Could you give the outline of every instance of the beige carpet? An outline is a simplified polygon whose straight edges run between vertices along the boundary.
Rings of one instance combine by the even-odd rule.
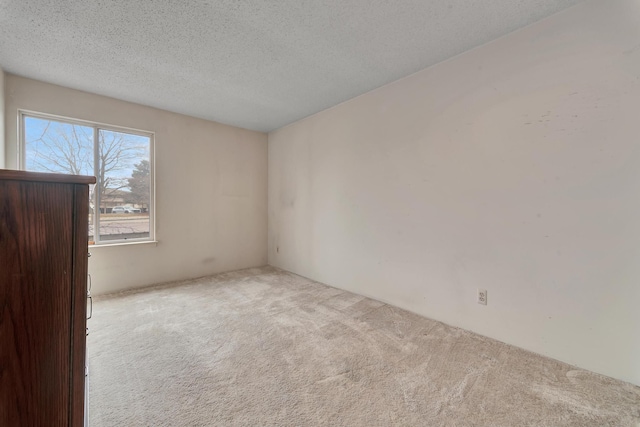
[[[640,388],[594,374],[359,296],[339,290],[270,267],[246,270],[132,293],[95,298],[93,319],[89,320],[90,426],[531,426],[640,426]]]

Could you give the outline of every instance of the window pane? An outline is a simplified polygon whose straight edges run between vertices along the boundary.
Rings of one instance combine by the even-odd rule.
[[[94,150],[93,131],[92,127],[66,123],[53,120],[24,116],[24,139],[25,169],[30,171],[84,175],[94,175]],[[89,241],[93,241],[94,219],[93,212],[93,194],[95,185],[90,185],[89,239]]]
[[[150,137],[114,131],[98,129],[98,138],[99,175],[97,181],[100,218],[100,241],[150,238],[150,228],[149,211],[151,202],[150,197]]]
[[[43,116],[35,117],[22,115],[23,121],[22,151],[24,168],[31,171],[89,175],[96,175],[97,183],[90,186],[89,227],[89,244],[134,239],[150,239],[152,235],[151,188],[152,188],[151,175],[150,153],[152,141],[150,136],[137,135],[123,131],[101,129],[94,124],[80,125],[67,122],[65,119],[55,120]]]
[[[25,141],[25,169],[32,171],[60,173],[82,175],[94,175],[93,136],[93,129],[90,127],[31,117],[25,117],[24,121]]]

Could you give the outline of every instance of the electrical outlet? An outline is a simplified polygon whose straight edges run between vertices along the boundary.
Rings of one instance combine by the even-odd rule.
[[[487,305],[487,290],[483,289],[478,289],[477,300],[478,304]]]

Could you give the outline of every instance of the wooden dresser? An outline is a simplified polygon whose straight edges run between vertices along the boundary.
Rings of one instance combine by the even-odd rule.
[[[84,398],[87,300],[89,185],[96,182],[94,177],[37,173],[20,171],[0,170],[0,426],[12,427],[47,426],[83,426]]]

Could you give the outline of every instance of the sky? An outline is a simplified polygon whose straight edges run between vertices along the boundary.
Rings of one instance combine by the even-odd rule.
[[[94,168],[94,131],[93,127],[28,116],[24,116],[24,124],[25,154],[24,165],[26,170],[48,172],[68,173],[86,175],[96,175]],[[143,159],[149,160],[150,137],[108,130],[99,129],[99,139],[103,144],[105,151],[111,149],[106,157],[105,168],[109,171],[108,175],[112,178],[121,180],[130,177],[136,163]]]

